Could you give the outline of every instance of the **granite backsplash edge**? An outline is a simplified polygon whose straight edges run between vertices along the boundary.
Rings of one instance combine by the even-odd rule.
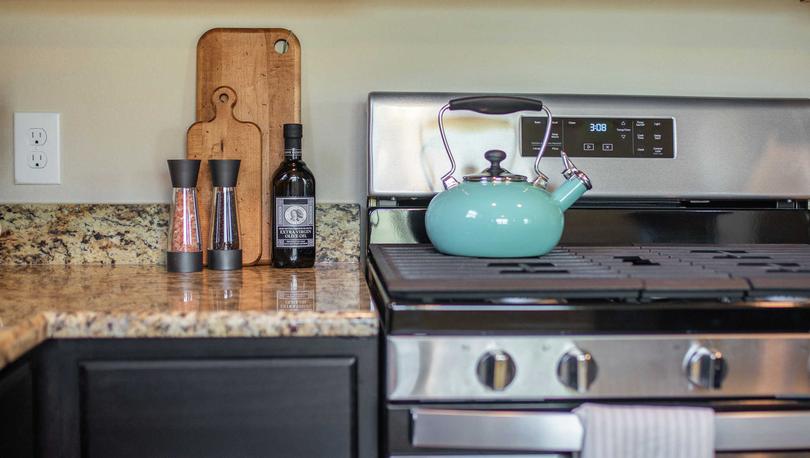
[[[169,217],[169,204],[0,204],[0,264],[164,264]],[[316,206],[317,263],[358,262],[360,255],[360,205],[321,203]]]

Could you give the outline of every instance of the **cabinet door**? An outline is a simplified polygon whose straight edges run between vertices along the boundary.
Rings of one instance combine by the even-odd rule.
[[[188,457],[258,456],[267,457],[348,457],[356,455],[355,358],[280,358],[276,359],[91,362],[81,362],[82,438],[83,455],[91,457],[134,457],[155,456]]]
[[[0,372],[0,457],[17,457],[22,458],[34,456],[33,430],[33,395],[32,374],[30,364],[26,362],[18,366],[7,368]]]

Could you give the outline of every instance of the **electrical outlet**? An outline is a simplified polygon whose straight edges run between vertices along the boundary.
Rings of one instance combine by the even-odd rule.
[[[47,158],[46,154],[40,151],[30,153],[28,160],[28,166],[33,169],[40,169],[44,168],[47,164]]]
[[[60,184],[60,113],[32,113],[14,112],[14,156],[15,184]]]
[[[45,128],[31,128],[28,132],[29,145],[34,146],[40,146],[45,144],[47,140],[47,134]]]

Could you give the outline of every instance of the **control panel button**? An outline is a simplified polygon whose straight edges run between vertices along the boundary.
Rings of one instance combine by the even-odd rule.
[[[583,146],[583,150],[586,151],[594,151],[595,148],[595,144],[593,143],[584,143]]]
[[[606,144],[602,144],[602,150],[608,152],[613,151],[613,144],[609,143],[604,143]]]

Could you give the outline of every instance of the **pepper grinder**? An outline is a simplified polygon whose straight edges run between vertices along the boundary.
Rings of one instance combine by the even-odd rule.
[[[167,270],[171,272],[196,272],[202,270],[202,251],[198,213],[196,185],[200,166],[200,160],[167,160],[173,188],[173,194],[170,227],[166,257]]]
[[[208,268],[216,270],[234,270],[242,267],[242,252],[241,248],[236,195],[235,189],[237,182],[240,160],[209,160],[213,190],[211,201],[210,230],[207,255],[208,263]]]

